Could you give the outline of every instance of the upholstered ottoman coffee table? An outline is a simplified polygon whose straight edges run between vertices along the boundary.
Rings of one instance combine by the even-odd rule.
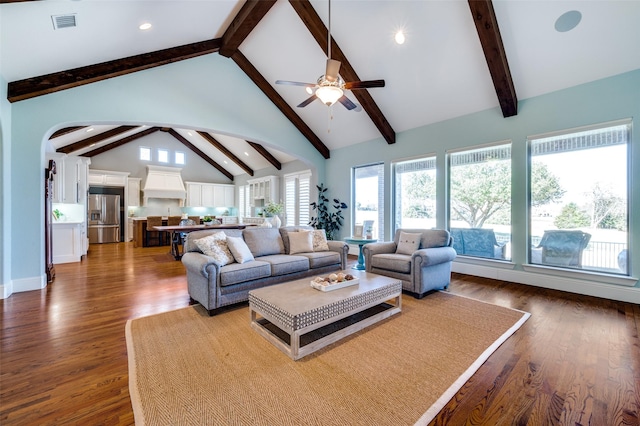
[[[353,272],[354,276],[359,279],[359,284],[324,292],[313,288],[310,284],[311,278],[303,279],[249,291],[249,305],[252,328],[295,361],[362,329],[400,312],[402,287],[400,280],[365,272]]]

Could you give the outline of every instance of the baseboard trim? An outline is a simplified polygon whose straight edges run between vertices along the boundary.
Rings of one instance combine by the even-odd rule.
[[[2,285],[2,298],[6,298],[10,296],[14,293],[44,289],[47,285],[46,274],[42,274],[44,275],[19,279],[15,279],[8,285]]]
[[[640,288],[636,287],[631,287],[592,281],[553,276],[545,274],[540,274],[517,270],[490,267],[464,263],[454,262],[451,271],[464,274],[489,278],[557,290],[614,300],[632,303],[637,303],[640,298]]]

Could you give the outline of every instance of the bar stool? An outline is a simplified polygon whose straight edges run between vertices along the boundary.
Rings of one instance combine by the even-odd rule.
[[[151,241],[154,240],[158,243],[153,245],[159,245],[159,246],[163,245],[163,232],[153,230],[153,226],[162,226],[162,216],[148,216],[147,221],[146,236],[147,246],[152,246]]]
[[[168,241],[171,241],[172,249],[172,253],[177,253],[178,246],[182,243],[182,233],[172,231],[167,233]],[[179,226],[181,221],[181,216],[169,216],[167,220],[167,226]]]
[[[188,219],[193,220],[195,225],[199,225],[201,224],[201,220],[199,216],[188,216]]]

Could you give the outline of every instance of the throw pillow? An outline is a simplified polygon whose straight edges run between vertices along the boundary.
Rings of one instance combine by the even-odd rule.
[[[419,247],[422,234],[418,233],[415,234],[411,233],[406,233],[401,231],[400,234],[398,244],[396,251],[397,254],[405,254],[410,255],[414,253]]]
[[[327,242],[325,229],[313,230],[313,251],[328,251],[329,247]]]
[[[313,236],[311,231],[300,231],[298,232],[291,232],[287,235],[289,235],[290,254],[303,253],[313,252]]]
[[[227,237],[227,242],[230,250],[233,255],[236,261],[241,264],[255,259],[249,248],[245,242],[242,237]]]
[[[204,254],[211,257],[222,266],[234,262],[234,258],[228,247],[226,234],[223,232],[216,232],[206,237],[195,240],[195,243]]]

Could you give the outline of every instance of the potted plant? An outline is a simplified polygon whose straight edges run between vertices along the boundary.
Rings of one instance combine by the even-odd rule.
[[[284,207],[282,203],[269,202],[263,209],[264,216],[272,218],[271,223],[273,227],[279,228],[281,224],[281,221],[278,215],[283,211]]]
[[[213,223],[213,218],[211,216],[205,215],[207,216],[204,216],[202,220],[203,220],[204,225],[212,225]]]
[[[344,223],[344,219],[342,211],[348,207],[346,203],[342,202],[338,199],[333,198],[333,207],[335,211],[331,212],[330,213],[328,204],[330,200],[325,194],[328,189],[322,183],[320,186],[316,186],[318,190],[318,201],[310,204],[313,210],[317,212],[317,216],[311,218],[309,225],[310,225],[317,229],[324,229],[328,240],[333,240],[339,230]]]

